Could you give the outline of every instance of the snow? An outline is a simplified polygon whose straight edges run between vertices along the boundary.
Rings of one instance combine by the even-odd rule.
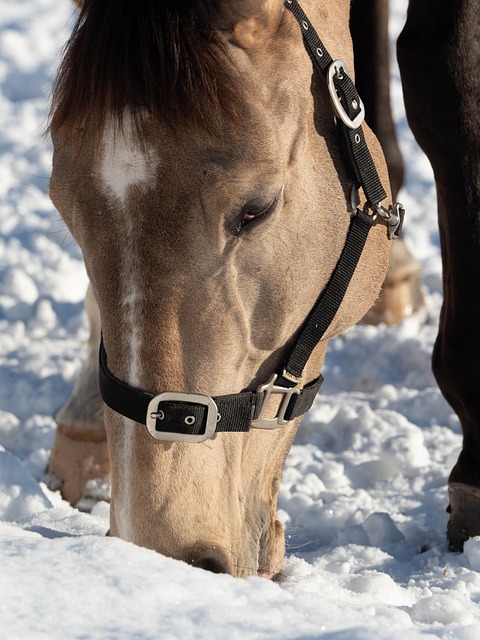
[[[272,639],[399,640],[404,638],[477,640],[480,632],[480,537],[467,541],[463,554],[449,552],[445,538],[448,473],[461,447],[460,423],[439,392],[430,369],[430,355],[436,334],[441,300],[441,272],[434,186],[430,166],[415,144],[405,121],[398,73],[392,80],[394,110],[407,166],[406,186],[400,197],[407,209],[406,236],[423,269],[428,311],[425,323],[416,317],[395,328],[356,326],[331,343],[324,372],[326,382],[310,414],[306,417],[286,463],[279,499],[279,514],[286,527],[287,559],[279,584],[256,578],[241,580],[224,575],[214,575],[106,535],[109,505],[100,501],[91,515],[78,512],[45,486],[41,479],[53,441],[56,411],[68,397],[84,354],[87,331],[83,303],[87,281],[79,250],[49,200],[47,190],[51,164],[51,145],[42,139],[52,75],[72,23],[73,10],[68,0],[0,0],[0,595],[0,637],[4,639],[208,639],[243,638]],[[392,35],[401,29],[407,0],[392,0]]]

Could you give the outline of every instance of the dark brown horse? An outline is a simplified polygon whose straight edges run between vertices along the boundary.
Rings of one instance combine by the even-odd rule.
[[[398,55],[409,123],[419,143],[431,161],[436,181],[443,268],[444,296],[439,331],[433,355],[433,369],[442,392],[460,418],[463,430],[463,450],[449,478],[451,509],[448,538],[455,547],[460,548],[468,537],[480,534],[480,395],[478,391],[480,352],[480,306],[478,294],[480,290],[480,105],[480,83],[478,73],[480,58],[480,6],[475,0],[448,1],[410,0],[407,22],[398,42]],[[423,74],[424,61],[432,71]]]
[[[305,367],[297,376],[284,367],[281,391],[271,382],[298,338],[321,290],[328,290],[348,242],[353,170],[336,127],[330,102],[335,96],[312,67],[302,40],[302,29],[315,28],[332,54],[353,68],[348,2],[305,1],[303,7],[312,23],[297,21],[281,0],[260,2],[128,2],[124,0],[86,0],[58,78],[51,128],[55,149],[51,196],[83,251],[92,287],[88,307],[92,331],[90,354],[73,396],[62,412],[49,470],[60,479],[64,495],[74,503],[84,495],[86,482],[112,473],[111,533],[209,569],[241,575],[273,575],[282,568],[283,535],[275,514],[280,470],[302,413],[293,410],[315,387],[328,339],[362,317],[378,295],[390,245],[385,227],[377,224],[371,231],[349,285]],[[442,14],[428,2],[412,1],[407,24],[399,45],[409,118],[434,166],[438,187],[445,265],[445,303],[434,362],[440,386],[462,419],[466,446],[451,477],[451,542],[456,545],[480,531],[477,514],[480,497],[474,367],[480,344],[473,330],[477,318],[469,296],[478,273],[478,154],[474,143],[479,127],[466,96],[479,91],[468,71],[478,52],[465,46],[464,32],[474,41],[474,2],[456,3]],[[205,419],[204,431],[236,430],[237,419],[224,399],[225,413],[212,409],[211,396],[225,398],[231,393],[240,406],[248,393],[266,406],[253,406],[246,433],[219,433],[201,443],[157,430],[170,413],[186,424],[189,434],[196,420]],[[374,135],[365,127],[365,139],[383,184],[387,170]],[[103,418],[97,384],[100,326],[103,332],[102,372],[108,407]],[[131,409],[130,399],[142,406],[142,393],[149,401],[145,428],[141,411]],[[360,207],[369,210],[368,185],[362,189]],[[329,80],[344,80],[343,67],[336,65]],[[354,142],[363,140],[347,115]],[[309,53],[324,58],[323,42]],[[430,67],[423,48],[436,53]],[[389,211],[381,206],[369,220]]]
[[[464,540],[480,533],[480,397],[477,390],[480,355],[480,307],[477,294],[480,290],[480,115],[478,109],[480,98],[480,83],[477,70],[480,59],[480,5],[474,0],[447,1],[410,0],[406,24],[398,41],[398,57],[409,124],[417,140],[432,164],[436,182],[443,267],[444,297],[438,336],[433,355],[433,369],[442,393],[459,416],[464,434],[463,450],[449,478],[450,505],[449,540],[454,548],[462,548]],[[388,99],[388,41],[387,32],[388,0],[352,0],[351,25],[356,60],[357,82],[366,105],[367,119],[382,143],[389,168],[393,194],[397,193],[403,177],[403,167],[392,123]]]

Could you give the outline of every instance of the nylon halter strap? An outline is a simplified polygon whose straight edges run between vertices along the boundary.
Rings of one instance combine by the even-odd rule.
[[[291,11],[300,26],[306,48],[317,71],[327,82],[333,109],[344,146],[354,194],[361,186],[367,199],[367,204],[362,212],[354,202],[351,209],[357,209],[352,216],[344,247],[330,279],[298,333],[294,344],[281,369],[255,391],[245,391],[235,394],[212,397],[204,395],[170,391],[154,394],[133,387],[114,376],[108,369],[107,356],[102,339],[100,346],[99,382],[102,399],[113,410],[137,423],[144,424],[152,436],[161,441],[202,442],[218,432],[248,432],[251,428],[270,429],[281,427],[309,410],[323,381],[322,375],[302,388],[298,387],[305,365],[331,323],[340,306],[359,261],[370,230],[378,222],[386,224],[390,239],[398,235],[403,221],[403,208],[399,204],[388,210],[381,205],[386,196],[367,145],[361,126],[364,119],[364,107],[343,61],[332,59],[300,6],[296,0],[285,0],[285,7]],[[271,395],[279,397],[279,406],[276,417],[265,417],[266,408]]]

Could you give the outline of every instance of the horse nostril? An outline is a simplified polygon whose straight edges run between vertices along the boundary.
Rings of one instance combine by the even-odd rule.
[[[213,573],[232,573],[231,564],[223,551],[211,547],[201,549],[197,548],[190,555],[189,564]]]
[[[195,566],[214,573],[228,573],[228,570],[224,563],[215,558],[207,557],[191,563]]]

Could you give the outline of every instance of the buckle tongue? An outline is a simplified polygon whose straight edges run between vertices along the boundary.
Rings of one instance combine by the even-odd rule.
[[[216,403],[213,399],[205,395],[180,392],[163,392],[153,397],[148,405],[145,423],[150,434],[156,439],[162,441],[174,441],[196,443],[202,442],[212,437],[216,430],[218,412]],[[168,420],[168,405],[165,403],[184,403],[187,405],[199,405],[206,408],[207,414],[204,420],[205,426],[203,433],[197,434],[163,431],[157,427],[164,420]],[[184,422],[188,425],[194,424],[195,418],[192,416],[187,416]]]
[[[277,374],[273,374],[269,381],[257,388],[257,393],[262,394],[260,413],[257,418],[252,421],[251,428],[270,429],[274,429],[286,424],[290,421],[284,418],[291,399],[293,395],[299,395],[301,390],[296,387],[287,388],[280,386],[274,384],[277,378]],[[263,417],[269,399],[272,394],[280,394],[285,395],[275,418],[267,418]]]

